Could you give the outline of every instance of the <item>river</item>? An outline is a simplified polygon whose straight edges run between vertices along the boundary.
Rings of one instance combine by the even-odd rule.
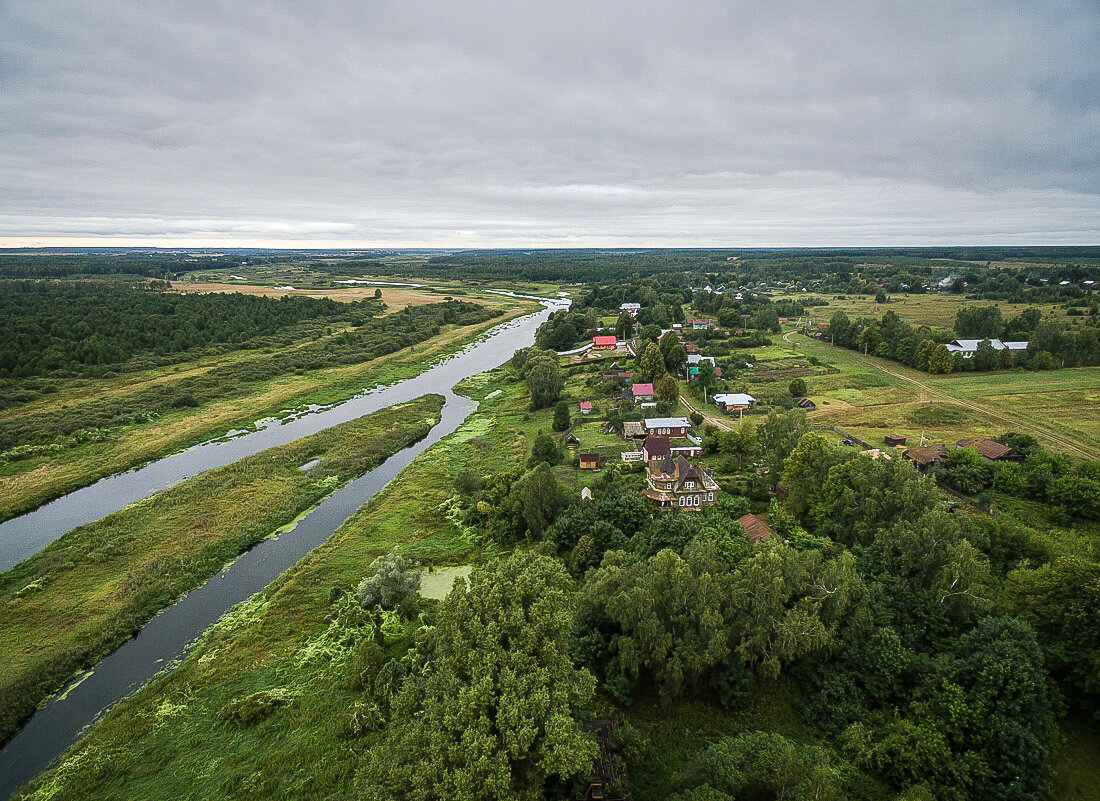
[[[90,522],[193,475],[367,414],[429,393],[443,394],[446,399],[441,420],[425,439],[393,455],[380,466],[337,490],[298,522],[294,528],[252,548],[198,588],[180,598],[145,625],[138,635],[111,653],[87,674],[36,712],[18,733],[0,750],[0,798],[6,799],[14,790],[49,766],[100,714],[181,657],[195,640],[230,607],[258,592],[332,534],[347,519],[427,448],[453,431],[475,410],[476,404],[450,390],[460,380],[501,365],[518,349],[533,343],[535,330],[553,312],[569,303],[533,297],[545,303],[543,310],[507,323],[466,350],[438,364],[418,376],[383,389],[367,392],[326,410],[282,424],[275,424],[232,440],[204,444],[86,487],[11,522],[36,515],[43,533],[30,526],[9,531],[22,532],[31,554],[77,525]],[[79,504],[68,500],[78,495],[85,499]]]

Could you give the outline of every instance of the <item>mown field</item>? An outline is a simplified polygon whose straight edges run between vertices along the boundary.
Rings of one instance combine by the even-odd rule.
[[[0,742],[6,739],[39,701],[62,686],[74,673],[90,665],[134,633],[160,609],[213,574],[237,554],[286,525],[344,483],[370,470],[390,455],[427,435],[439,418],[443,397],[434,395],[368,415],[200,475],[91,524],[77,528],[0,577]],[[320,462],[306,471],[299,468],[315,459]]]
[[[819,406],[810,416],[813,422],[840,427],[879,447],[887,434],[899,434],[917,443],[923,431],[928,441],[953,443],[966,436],[994,436],[1013,429],[1033,434],[1049,447],[1080,458],[1100,456],[1100,368],[1075,368],[1039,372],[1010,371],[985,374],[966,373],[932,376],[884,359],[869,357],[797,334],[787,333],[792,355],[813,356],[841,370],[838,374],[805,377],[810,396]]]
[[[911,324],[952,329],[956,312],[964,306],[999,306],[1004,319],[1011,319],[1025,309],[1034,306],[1040,308],[1044,316],[1052,316],[1057,319],[1069,319],[1065,308],[1055,304],[1016,304],[1003,301],[967,299],[964,295],[932,293],[926,294],[888,294],[889,300],[886,304],[876,303],[873,296],[851,295],[841,296],[825,294],[802,293],[776,295],[775,299],[803,300],[810,298],[828,301],[826,306],[815,306],[807,309],[807,317],[824,324],[835,310],[842,310],[851,317],[867,316],[880,317],[887,311],[893,311]]]
[[[433,361],[457,351],[501,323],[535,310],[532,302],[503,298],[491,302],[504,314],[488,321],[465,326],[444,325],[439,334],[418,344],[361,363],[285,373],[272,379],[251,383],[246,391],[195,406],[168,407],[149,420],[114,427],[88,442],[68,444],[62,452],[0,463],[0,519],[11,517],[103,477],[126,470],[188,446],[269,417],[279,417],[312,404],[325,404],[344,400],[368,387],[399,381],[419,374]],[[201,380],[213,371],[228,368],[247,371],[252,363],[272,356],[268,353],[246,350],[115,377],[75,380],[43,399],[0,412],[0,425],[17,425],[33,416],[47,417],[68,414],[82,405],[113,401],[126,407],[128,400],[186,379]],[[297,347],[316,346],[319,340],[310,340],[280,351],[287,354]]]
[[[393,313],[407,306],[423,305],[437,302],[447,294],[446,290],[427,288],[356,286],[343,286],[338,288],[289,290],[271,286],[259,286],[240,282],[218,283],[207,281],[177,281],[172,283],[173,290],[185,293],[236,293],[276,298],[290,295],[303,297],[326,298],[341,302],[352,302],[374,298],[376,289],[381,290],[381,300],[388,305],[385,313]],[[491,300],[494,305],[500,302]]]

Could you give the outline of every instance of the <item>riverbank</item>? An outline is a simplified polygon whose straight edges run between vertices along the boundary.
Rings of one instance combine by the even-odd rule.
[[[505,313],[488,321],[462,327],[447,326],[436,336],[417,345],[358,364],[285,375],[257,385],[246,395],[207,403],[198,408],[177,408],[149,421],[112,430],[108,439],[67,448],[62,452],[0,465],[0,521],[4,521],[105,477],[126,471],[233,430],[246,429],[261,419],[284,416],[289,410],[344,401],[368,387],[392,384],[418,375],[434,363],[462,350],[494,328],[531,312],[537,306],[529,301],[510,300],[498,307]],[[49,405],[35,404],[29,411],[39,414],[89,397],[85,387],[71,398],[63,394],[49,400]],[[104,396],[111,396],[114,381],[125,387],[128,396],[146,384],[134,385],[132,376],[105,380],[101,389]],[[162,384],[167,373],[178,368],[168,368],[148,376],[148,385]],[[185,373],[197,373],[198,366],[176,366]],[[201,373],[220,366],[202,366]]]
[[[439,418],[443,397],[430,395],[322,431],[200,475],[91,524],[79,527],[0,577],[0,741],[6,740],[41,700],[61,687],[69,678],[127,639],[159,610],[213,574],[237,554],[286,525],[343,484],[368,471],[398,451],[427,435]],[[308,471],[298,469],[316,458],[322,460]]]
[[[85,797],[174,801],[182,797],[304,798],[333,796],[349,786],[360,754],[374,734],[355,725],[362,713],[363,694],[348,683],[345,653],[334,643],[331,599],[334,589],[353,590],[374,557],[395,549],[436,565],[477,563],[498,549],[461,530],[446,514],[455,479],[464,471],[497,472],[524,463],[534,431],[550,426],[550,410],[529,414],[526,386],[487,374],[465,382],[457,389],[479,401],[479,407],[454,433],[431,446],[326,541],[253,598],[228,613],[202,637],[181,665],[120,702],[51,770],[34,781],[20,797],[58,801]],[[220,714],[230,702],[264,690],[286,696],[287,703],[275,714],[245,728],[227,724]]]

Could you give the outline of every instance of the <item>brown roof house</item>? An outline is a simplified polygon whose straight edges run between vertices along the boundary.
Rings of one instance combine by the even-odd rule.
[[[674,458],[670,456],[662,460],[649,463],[647,474],[647,487],[642,493],[660,508],[677,507],[694,511],[714,504],[719,488],[713,477],[712,473],[694,464],[682,456]]]
[[[648,436],[645,441],[642,447],[643,456],[646,463],[662,460],[672,455],[668,437],[656,436]]]
[[[984,458],[990,461],[1007,461],[1020,462],[1024,460],[1024,455],[1009,447],[988,438],[972,437],[958,440],[957,448],[973,447]]]
[[[904,456],[911,461],[921,470],[926,470],[931,467],[943,463],[947,454],[947,449],[945,444],[937,444],[914,448],[906,450]]]
[[[600,458],[598,453],[582,453],[579,457],[579,465],[580,469],[589,470],[600,470]]]
[[[737,522],[741,524],[751,543],[756,544],[761,542],[765,542],[773,536],[773,532],[767,524],[754,515],[747,514],[740,517]]]

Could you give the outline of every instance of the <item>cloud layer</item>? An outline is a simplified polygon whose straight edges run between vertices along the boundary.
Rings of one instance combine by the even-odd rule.
[[[232,4],[202,0],[132,4],[8,0],[0,12],[0,245],[128,243],[326,246],[793,245],[1100,242],[1100,7],[1093,2],[976,3],[542,2],[357,2]]]

